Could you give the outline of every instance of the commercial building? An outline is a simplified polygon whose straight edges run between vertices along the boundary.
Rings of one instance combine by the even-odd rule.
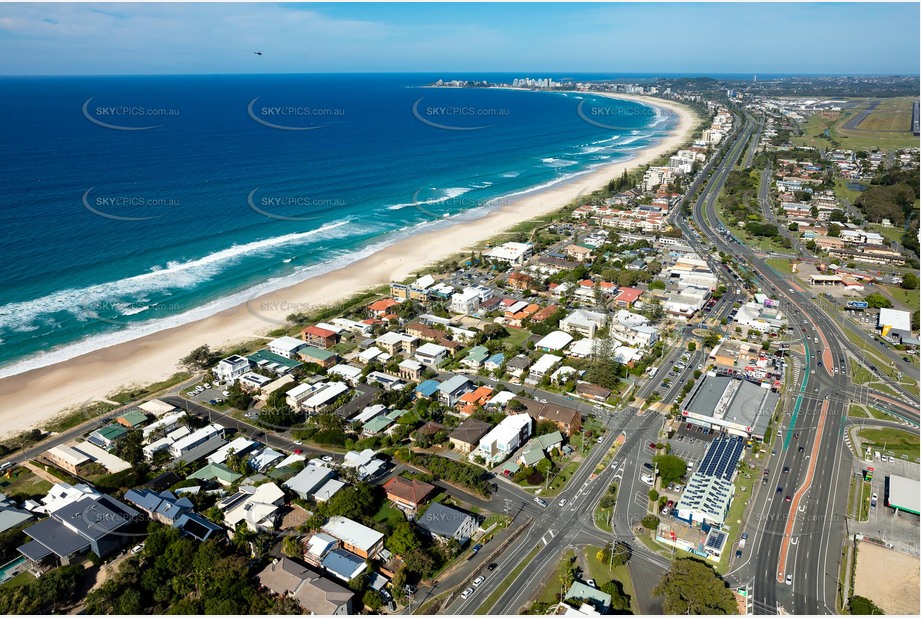
[[[507,242],[483,253],[484,257],[492,260],[514,264],[521,264],[525,261],[532,255],[533,249],[530,244],[513,242]]]
[[[734,376],[720,375],[715,372],[708,372],[706,376],[698,383],[687,400],[682,411],[684,420],[707,427],[725,431],[731,434],[754,438],[763,440],[773,413],[779,399],[779,394],[771,389],[768,383],[757,383],[742,379],[739,375]]]
[[[921,482],[896,475],[890,475],[887,505],[898,511],[905,511],[917,515],[921,514]]]

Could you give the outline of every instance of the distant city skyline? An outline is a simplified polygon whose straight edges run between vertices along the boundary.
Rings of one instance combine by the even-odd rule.
[[[243,3],[209,4],[16,4],[0,5],[0,75],[66,75],[373,72],[445,72],[509,72],[523,75],[556,73],[779,74],[919,74],[919,5],[915,3],[794,3],[458,4],[328,4]]]

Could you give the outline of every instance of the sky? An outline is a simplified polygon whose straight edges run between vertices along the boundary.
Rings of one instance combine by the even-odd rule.
[[[919,3],[738,3],[483,4],[265,3],[167,4],[94,3],[0,4],[0,75],[63,75],[388,72],[492,72],[573,72],[697,74],[919,74]]]

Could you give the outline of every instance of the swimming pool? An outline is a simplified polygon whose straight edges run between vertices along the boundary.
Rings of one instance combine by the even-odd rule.
[[[0,583],[2,583],[13,577],[23,570],[22,567],[26,560],[25,556],[21,556],[13,560],[0,567]]]

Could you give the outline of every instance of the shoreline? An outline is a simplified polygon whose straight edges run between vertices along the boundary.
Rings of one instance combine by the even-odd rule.
[[[405,238],[344,266],[298,283],[257,297],[211,316],[0,379],[0,438],[44,424],[69,407],[101,399],[123,387],[153,383],[169,377],[178,371],[179,359],[198,346],[206,344],[216,349],[244,341],[267,337],[266,333],[282,326],[291,313],[340,301],[357,293],[405,278],[427,266],[495,236],[517,224],[561,209],[582,193],[598,190],[626,170],[648,164],[663,154],[674,151],[688,140],[699,119],[690,109],[674,102],[634,95],[595,94],[629,100],[671,111],[679,119],[669,136],[625,161],[608,164],[554,186],[526,193],[474,220],[459,222]]]

